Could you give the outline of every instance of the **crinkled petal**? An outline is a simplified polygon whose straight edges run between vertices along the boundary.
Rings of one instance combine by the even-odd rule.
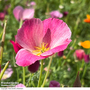
[[[45,52],[40,55],[43,56],[48,56],[52,55],[57,52],[65,50],[70,42],[72,41],[67,39],[62,45],[56,47]]]
[[[22,20],[30,19],[34,17],[34,9],[25,9],[23,12],[22,16]]]
[[[39,60],[46,58],[47,57],[37,56],[24,49],[20,49],[17,54],[15,58],[16,58],[16,64],[20,66],[24,66],[22,67],[28,66],[34,63]]]
[[[44,27],[44,36],[46,34],[47,30],[51,30],[49,31],[50,33],[51,41],[49,44],[47,41],[44,43],[47,43],[51,46],[48,46],[52,49],[58,46],[63,45],[63,43],[66,39],[70,39],[71,35],[71,32],[69,28],[66,23],[61,20],[54,18],[48,18],[50,19],[46,19],[43,21]],[[46,37],[42,40],[45,41],[44,39],[48,39],[48,37]]]
[[[28,49],[30,51],[35,50],[35,46],[40,46],[43,38],[43,25],[41,20],[39,19],[38,19],[32,18],[34,19],[26,20],[22,26],[18,31],[17,36],[16,34],[16,39],[17,43],[26,49]]]
[[[20,6],[16,6],[13,11],[13,13],[16,19],[19,21],[19,20],[22,15],[21,15],[24,9]]]

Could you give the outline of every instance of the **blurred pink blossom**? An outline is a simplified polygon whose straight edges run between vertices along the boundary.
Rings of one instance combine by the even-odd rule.
[[[20,19],[24,20],[33,18],[34,16],[34,9],[32,8],[26,9],[28,8],[24,9],[22,9],[24,8],[20,6],[16,6],[13,11],[14,16],[19,22]]]
[[[57,10],[54,11],[50,12],[50,16],[53,18],[62,18],[63,16],[64,15]]]
[[[7,68],[3,75],[2,79],[0,80],[4,80],[10,77],[11,77],[11,76],[13,72],[12,68]]]
[[[89,55],[84,55],[84,60],[87,64],[90,60],[90,59]]]
[[[49,69],[46,67],[43,69],[46,71]],[[48,71],[51,72],[51,69]]]
[[[0,20],[3,21],[5,17],[5,13],[4,12],[0,12]]]
[[[82,60],[83,59],[85,54],[84,50],[80,49],[79,49],[75,51],[74,56],[78,57],[77,58],[77,59]]]
[[[30,4],[30,5],[35,6],[36,4],[33,0]]]
[[[52,81],[50,81],[49,87],[60,87],[60,83],[54,80]]]
[[[21,84],[19,84],[14,87],[24,87],[25,89],[26,86],[20,83]]]

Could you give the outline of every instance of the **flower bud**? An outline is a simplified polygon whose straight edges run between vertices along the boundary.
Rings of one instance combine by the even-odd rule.
[[[87,64],[90,60],[89,55],[84,55],[84,60]]]
[[[60,83],[56,81],[50,81],[49,87],[60,87]]]
[[[79,49],[75,51],[74,56],[75,54],[78,60],[82,60],[83,59],[85,54],[84,50],[80,49]]]
[[[39,61],[36,61],[35,63],[29,66],[28,65],[28,70],[32,73],[36,72],[38,70],[39,66],[40,66]]]

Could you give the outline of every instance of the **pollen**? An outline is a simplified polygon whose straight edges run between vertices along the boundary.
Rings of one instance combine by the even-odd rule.
[[[49,50],[50,48],[46,46],[48,46],[48,42],[47,44],[43,42],[41,45],[41,47],[36,47],[35,45],[35,51],[34,49],[33,54],[40,56],[41,54]]]

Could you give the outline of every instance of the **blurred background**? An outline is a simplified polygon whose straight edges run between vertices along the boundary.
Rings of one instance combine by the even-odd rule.
[[[55,80],[59,82],[61,87],[73,87],[73,84],[76,78],[78,72],[79,70],[80,78],[80,79],[82,87],[89,87],[90,85],[90,65],[89,61],[87,64],[84,60],[85,59],[80,60],[78,59],[74,56],[75,50],[79,49],[83,49],[84,50],[86,54],[90,54],[89,51],[89,49],[86,49],[78,45],[80,44],[77,44],[81,41],[90,40],[90,23],[83,22],[85,21],[83,20],[87,18],[86,15],[89,14],[90,14],[90,0],[5,0],[0,0],[0,13],[3,13],[5,14],[1,16],[1,14],[0,15],[0,39],[1,41],[3,30],[5,20],[7,20],[6,34],[5,39],[4,49],[2,65],[1,67],[3,68],[6,62],[10,60],[10,66],[8,67],[12,68],[13,73],[11,73],[10,77],[7,78],[8,75],[6,75],[2,81],[5,82],[17,82],[22,83],[22,67],[16,65],[15,62],[15,53],[12,44],[10,43],[10,39],[11,40],[15,41],[15,36],[17,33],[18,28],[19,30],[19,23],[20,21],[16,19],[13,13],[14,8],[17,6],[21,6],[25,9],[26,8],[33,8],[34,10],[34,18],[40,18],[42,21],[47,18],[52,17],[51,13],[53,11],[57,11],[63,16],[53,16],[53,17],[58,18],[64,21],[69,27],[72,33],[72,38],[71,36],[72,41],[69,45],[67,49],[64,51],[62,56],[58,56],[56,53],[51,66],[51,70],[47,80],[47,82],[45,86],[48,87],[51,80]],[[38,69],[38,71],[34,73],[30,73],[26,66],[26,86],[31,87],[37,86],[38,81],[40,72]],[[47,67],[48,63],[48,59],[47,59],[44,61],[45,63],[44,67]],[[43,80],[46,71],[44,69],[42,80]],[[32,1],[35,3],[33,4],[31,4]],[[62,64],[64,61],[65,59],[65,63],[63,64]],[[67,57],[69,58],[66,58]]]

